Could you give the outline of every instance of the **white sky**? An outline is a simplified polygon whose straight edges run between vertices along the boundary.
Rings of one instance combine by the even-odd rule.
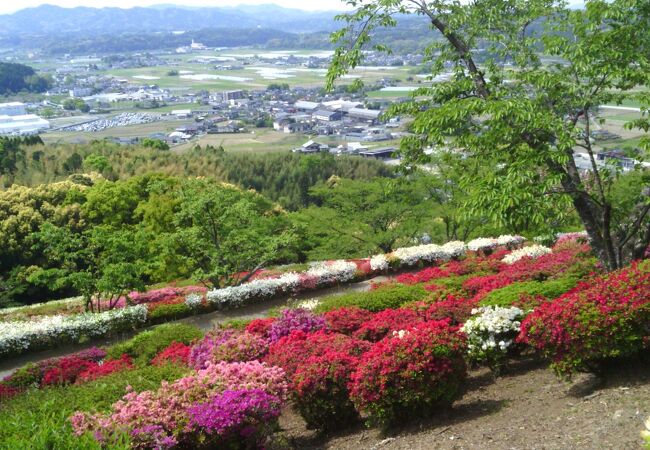
[[[0,0],[0,14],[9,14],[21,9],[37,6],[43,4],[49,4],[64,7],[86,6],[89,7],[104,7],[109,6],[113,7],[128,8],[136,6],[146,6],[164,4],[175,4],[185,6],[205,6],[209,7],[232,6],[236,6],[242,4],[264,4],[273,3],[284,7],[301,9],[306,10],[340,10],[347,9],[343,0],[229,0],[138,0],[20,0],[16,2],[4,0]]]
[[[305,10],[322,11],[349,9],[343,0],[18,0],[18,2],[14,2],[7,0],[0,0],[0,14],[9,14],[21,9],[37,6],[43,4],[50,4],[65,7],[85,6],[90,7],[104,7],[109,6],[113,7],[128,8],[136,6],[146,6],[164,4],[175,4],[183,6],[210,6],[214,7],[225,6],[236,6],[242,4],[264,4],[273,3],[284,7],[301,9]],[[583,4],[585,0],[568,0],[568,3],[575,6]]]

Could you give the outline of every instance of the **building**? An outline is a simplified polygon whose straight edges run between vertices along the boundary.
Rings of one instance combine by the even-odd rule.
[[[293,152],[308,153],[317,153],[322,151],[329,152],[329,146],[325,144],[321,144],[312,140],[309,140],[304,144],[300,147],[292,150]]]
[[[0,103],[0,116],[16,116],[25,115],[26,111],[25,104],[20,102],[11,102],[7,103]]]
[[[295,109],[299,111],[304,111],[311,112],[315,111],[319,108],[319,104],[314,102],[299,100],[301,101],[297,101],[294,105]]]
[[[72,98],[79,98],[84,97],[91,96],[92,92],[92,88],[84,87],[75,87],[77,88],[70,89],[69,92],[69,96]]]
[[[312,113],[312,118],[317,121],[328,122],[338,121],[342,119],[342,113],[339,111],[333,111],[321,109],[316,111]]]
[[[185,109],[181,110],[172,110],[170,114],[174,116],[178,119],[186,119],[192,117],[192,111],[189,109]]]
[[[244,91],[240,90],[234,90],[230,91],[225,91],[221,93],[221,99],[226,102],[230,101],[231,100],[236,100],[243,99],[244,97]]]
[[[349,117],[356,119],[372,122],[377,122],[382,112],[378,110],[374,110],[359,108],[351,108],[348,112]]]
[[[26,135],[37,134],[41,131],[49,128],[50,124],[48,120],[43,119],[38,116],[33,114],[12,115],[8,115],[0,115],[0,135]]]
[[[378,148],[364,151],[359,151],[359,155],[363,157],[379,159],[388,159],[393,158],[393,154],[395,153],[396,149],[393,147],[386,147],[382,148]]]

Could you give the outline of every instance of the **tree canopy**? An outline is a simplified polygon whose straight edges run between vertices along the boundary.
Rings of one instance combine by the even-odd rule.
[[[388,114],[413,117],[412,135],[402,140],[401,147],[407,168],[429,160],[425,148],[457,153],[468,161],[463,183],[469,190],[465,208],[487,212],[496,220],[511,221],[513,213],[529,217],[529,221],[540,223],[548,220],[548,202],[567,202],[574,208],[589,236],[593,249],[605,267],[612,270],[642,256],[650,241],[650,187],[647,183],[635,187],[632,197],[636,200],[633,205],[616,203],[608,188],[621,176],[616,165],[602,165],[597,162],[590,131],[600,105],[633,100],[640,102],[643,116],[627,125],[649,130],[648,114],[650,74],[650,6],[645,0],[586,0],[584,9],[569,9],[564,2],[553,0],[495,0],[462,3],[450,0],[357,0],[348,2],[356,10],[340,17],[347,25],[332,37],[338,45],[328,76],[328,85],[362,61],[376,29],[395,26],[397,13],[421,16],[432,28],[432,37],[427,53],[433,76],[448,72],[446,81],[433,83],[414,92],[411,101],[395,105]],[[590,165],[588,170],[578,169],[577,153],[584,153]],[[390,51],[384,44],[378,43],[374,48]]]

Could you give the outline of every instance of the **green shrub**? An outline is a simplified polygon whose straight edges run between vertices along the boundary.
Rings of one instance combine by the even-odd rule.
[[[238,330],[245,329],[252,320],[253,319],[231,319],[221,324],[222,329],[223,328],[238,329]]]
[[[76,410],[93,411],[107,411],[112,404],[124,395],[126,386],[130,385],[137,391],[157,389],[163,380],[172,381],[182,377],[189,369],[173,365],[149,366],[137,369],[124,371],[83,384],[41,389],[32,389],[12,399],[0,404],[0,449],[100,449],[101,447],[91,436],[83,437],[74,436],[68,419]],[[111,449],[130,449],[126,436],[121,442],[111,445]]]
[[[508,307],[520,301],[522,297],[535,298],[540,296],[545,299],[552,300],[559,297],[563,294],[572,289],[577,285],[579,279],[569,276],[554,280],[538,281],[516,282],[505,287],[494,290],[481,300],[480,306],[495,306]]]
[[[177,304],[161,305],[149,313],[148,320],[153,323],[162,323],[187,317],[191,315],[193,311],[189,306],[184,303],[179,303]]]
[[[316,309],[317,312],[326,312],[338,308],[356,306],[371,311],[376,312],[384,310],[397,308],[408,302],[421,299],[427,296],[427,292],[422,285],[411,285],[389,284],[372,291],[330,296],[323,299]]]
[[[159,352],[168,346],[173,342],[179,342],[188,344],[194,340],[202,337],[203,333],[196,327],[184,324],[164,324],[140,333],[131,339],[107,348],[107,357],[117,359],[124,353],[132,357],[138,365],[148,364],[151,359]]]

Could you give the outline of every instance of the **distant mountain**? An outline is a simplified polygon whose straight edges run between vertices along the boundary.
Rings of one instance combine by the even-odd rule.
[[[271,4],[265,5],[244,5],[236,7],[192,8],[170,5],[159,5],[152,7],[138,7],[129,9],[113,8],[95,8],[85,7],[65,8],[49,5],[24,9],[10,15],[0,15],[0,36],[15,35],[59,34],[66,33],[100,34],[203,29],[208,28],[271,28],[299,33],[306,33],[318,31],[330,31],[337,28],[334,18],[337,12],[312,12],[295,9],[290,9]]]

